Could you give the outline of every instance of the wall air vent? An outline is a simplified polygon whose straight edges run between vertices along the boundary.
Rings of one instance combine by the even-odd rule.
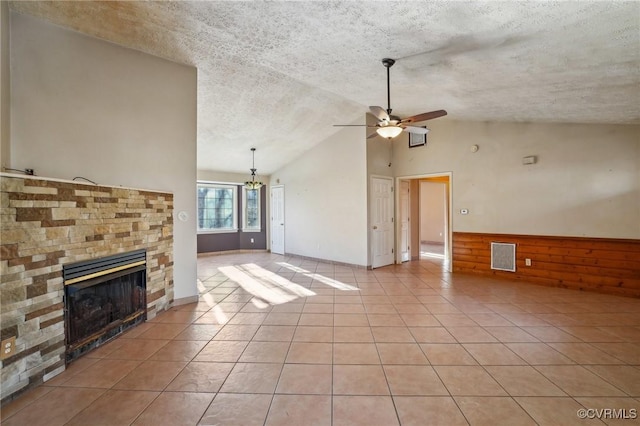
[[[491,269],[514,272],[516,271],[515,253],[516,249],[516,244],[510,243],[503,243],[491,242]]]

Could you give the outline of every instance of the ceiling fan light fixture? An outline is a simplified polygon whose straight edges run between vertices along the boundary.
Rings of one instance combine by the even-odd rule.
[[[256,148],[251,148],[252,154],[252,168],[250,169],[251,173],[251,180],[244,183],[245,188],[251,190],[255,190],[260,189],[263,185],[263,183],[255,180],[257,168],[256,170],[255,165],[255,152]]]
[[[388,126],[381,127],[375,130],[381,136],[389,139],[397,137],[402,131],[403,129],[399,126],[390,125]]]

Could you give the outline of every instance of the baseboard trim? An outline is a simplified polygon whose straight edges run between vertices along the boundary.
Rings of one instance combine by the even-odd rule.
[[[291,253],[285,253],[285,256],[290,257],[299,258],[305,260],[315,261],[325,263],[341,266],[349,267],[357,269],[368,269],[369,267],[364,265],[360,265],[343,262],[325,259],[308,256]]]
[[[268,253],[271,251],[267,249],[236,249],[234,250],[230,250],[211,252],[207,252],[197,253],[197,257],[205,257],[222,255],[229,254],[255,253]]]
[[[173,307],[193,303],[197,303],[199,299],[199,295],[193,295],[195,296],[190,296],[182,298],[176,299],[174,299]]]
[[[371,269],[371,266],[360,265],[332,260],[296,254],[294,253],[286,253],[282,256],[289,257],[298,258],[306,260],[314,261],[343,266],[359,269]],[[270,249],[258,249],[254,250],[246,249],[236,249],[238,250],[233,250],[214,252],[205,252],[197,254],[197,258],[223,255],[228,254],[239,254],[262,253],[271,253]]]

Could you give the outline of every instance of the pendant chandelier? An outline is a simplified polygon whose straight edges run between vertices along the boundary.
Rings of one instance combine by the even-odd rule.
[[[251,179],[250,181],[246,181],[244,185],[247,189],[255,190],[261,188],[263,185],[263,183],[255,180],[256,176],[255,159],[255,154],[256,148],[251,148],[252,154],[252,168],[250,169],[251,173]]]

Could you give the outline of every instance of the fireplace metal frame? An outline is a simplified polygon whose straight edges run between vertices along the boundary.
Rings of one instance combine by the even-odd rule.
[[[63,277],[65,285],[68,285],[115,272],[136,266],[141,265],[146,263],[146,249],[131,251],[132,252],[121,253],[96,259],[78,262],[63,266]]]
[[[70,264],[63,267],[63,276],[65,287],[64,311],[65,323],[66,362],[68,363],[76,359],[85,353],[121,334],[124,330],[146,320],[147,307],[146,298],[146,249],[141,249],[133,251]],[[101,284],[111,279],[115,279],[136,272],[143,272],[143,278],[144,290],[141,294],[143,310],[137,310],[130,315],[113,322],[100,330],[87,336],[75,342],[70,342],[70,331],[69,292],[72,288],[78,291]]]

